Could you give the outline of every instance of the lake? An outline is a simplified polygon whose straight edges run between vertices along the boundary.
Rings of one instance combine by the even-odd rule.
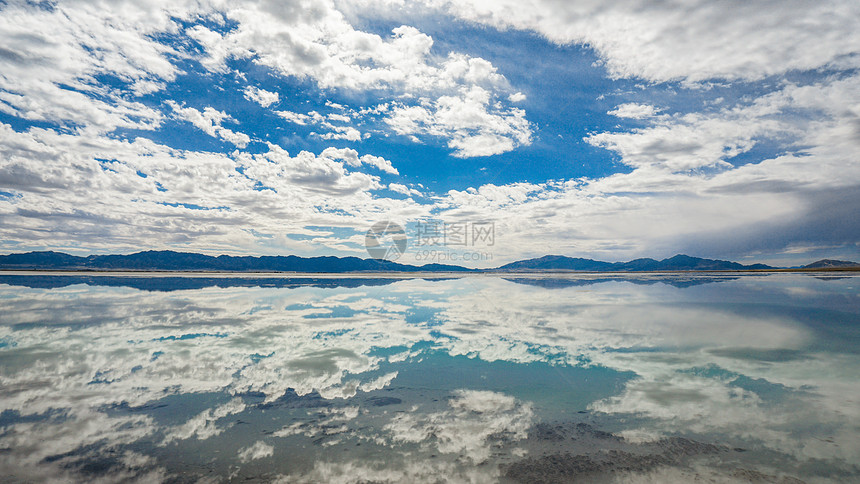
[[[515,275],[425,279],[388,277],[170,277],[79,275],[0,274],[0,479],[4,482],[58,481],[149,482],[693,482],[860,482],[860,279],[853,274],[769,274]]]

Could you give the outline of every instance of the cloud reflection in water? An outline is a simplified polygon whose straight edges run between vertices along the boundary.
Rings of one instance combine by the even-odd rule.
[[[629,280],[579,279],[528,281],[478,277],[449,280],[400,280],[378,285],[313,283],[274,287],[216,285],[174,290],[145,290],[133,287],[57,283],[46,288],[5,276],[0,287],[0,424],[0,470],[20,480],[95,477],[159,480],[175,474],[268,479],[431,481],[443,473],[455,479],[494,482],[522,460],[565,451],[559,440],[550,445],[536,430],[541,422],[589,423],[615,435],[590,434],[593,455],[609,444],[631,451],[678,436],[746,452],[709,461],[671,462],[659,459],[634,474],[592,471],[623,479],[666,474],[737,476],[737,468],[835,482],[858,473],[860,406],[857,279],[823,280],[799,274],[707,280],[633,277]]]

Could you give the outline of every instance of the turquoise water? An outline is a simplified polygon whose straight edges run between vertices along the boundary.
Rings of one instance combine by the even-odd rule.
[[[822,274],[507,277],[475,276],[453,279],[190,278],[0,275],[0,480],[6,482],[48,481],[163,482],[692,482],[859,482],[860,470],[860,279]]]

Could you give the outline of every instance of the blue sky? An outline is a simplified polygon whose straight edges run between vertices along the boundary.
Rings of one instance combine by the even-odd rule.
[[[3,2],[0,10],[0,251],[57,250],[80,254],[162,249],[234,254],[365,255],[365,233],[373,223],[387,219],[405,226],[413,241],[402,262],[414,263],[421,249],[413,233],[425,223],[495,225],[494,244],[477,247],[433,246],[434,255],[455,263],[467,251],[480,251],[481,259],[464,265],[490,266],[550,253],[615,261],[682,254],[791,265],[823,257],[860,258],[860,167],[856,155],[860,143],[859,8],[852,2],[797,3],[691,2],[568,2],[392,1],[116,2],[107,6],[83,0],[71,2]]]

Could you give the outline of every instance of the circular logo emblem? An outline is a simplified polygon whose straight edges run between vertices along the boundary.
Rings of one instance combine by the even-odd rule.
[[[405,252],[407,244],[407,238],[404,228],[395,222],[385,221],[381,221],[372,225],[366,234],[365,241],[366,250],[372,258],[392,261],[397,259]]]

